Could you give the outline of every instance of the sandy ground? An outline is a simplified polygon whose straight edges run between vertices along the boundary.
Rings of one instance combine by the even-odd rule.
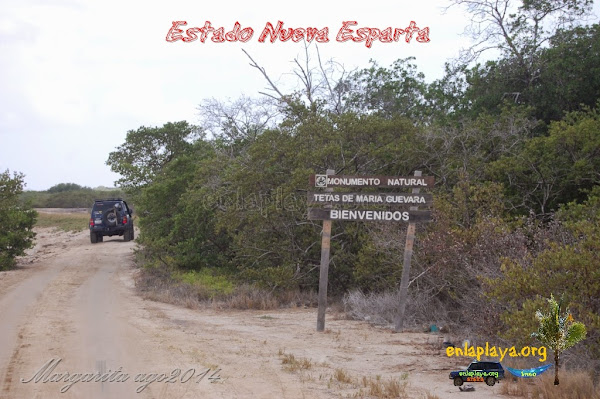
[[[38,229],[37,245],[20,262],[19,269],[0,273],[0,398],[317,398],[370,397],[362,380],[383,381],[406,374],[406,391],[409,398],[426,398],[427,391],[439,398],[497,398],[500,387],[477,383],[475,392],[460,392],[447,377],[450,370],[468,364],[468,359],[449,359],[441,349],[439,336],[421,333],[398,333],[345,319],[339,314],[327,313],[326,332],[316,333],[316,309],[289,309],[269,312],[245,311],[192,310],[145,300],[135,294],[132,254],[136,244],[117,237],[106,237],[104,242],[91,245],[88,232],[68,233]],[[296,363],[282,363],[294,356]]]

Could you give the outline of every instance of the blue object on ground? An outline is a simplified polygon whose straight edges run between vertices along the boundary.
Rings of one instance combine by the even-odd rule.
[[[511,374],[517,377],[524,378],[530,378],[535,377],[541,374],[552,366],[551,363],[536,368],[524,369],[516,369],[508,367],[505,367]]]

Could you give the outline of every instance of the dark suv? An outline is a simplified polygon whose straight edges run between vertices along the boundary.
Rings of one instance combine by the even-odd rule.
[[[467,370],[457,371],[452,371],[448,377],[453,380],[455,386],[461,386],[465,382],[486,382],[487,385],[492,386],[499,380],[504,378],[504,370],[502,366],[499,362],[493,362],[481,361],[483,362],[474,361],[468,366]]]
[[[103,241],[103,237],[116,235],[124,237],[124,241],[129,241],[134,239],[134,230],[132,216],[133,211],[128,206],[126,202],[120,198],[108,198],[110,199],[95,200],[92,210],[89,224],[90,232],[90,239],[92,244]]]

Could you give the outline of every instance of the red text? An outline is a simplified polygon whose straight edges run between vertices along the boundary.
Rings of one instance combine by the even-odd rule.
[[[357,25],[357,21],[343,21],[343,26],[338,32],[336,39],[339,42],[344,42],[350,40],[357,42],[365,41],[366,47],[370,48],[374,41],[378,40],[385,43],[394,42],[398,42],[403,35],[408,44],[416,33],[416,41],[422,43],[426,43],[430,41],[429,36],[429,27],[421,29],[417,27],[415,22],[411,21],[408,27],[402,29],[389,27],[382,30],[375,28],[370,28],[366,27],[353,30],[349,26]]]
[[[206,21],[204,27],[201,28],[195,27],[187,29],[183,36],[184,31],[178,27],[187,25],[187,21],[173,21],[172,26],[168,32],[166,38],[166,42],[174,42],[180,40],[184,42],[190,42],[198,40],[204,44],[210,34],[212,42],[221,43],[226,41],[231,42],[239,41],[244,42],[250,40],[254,32],[252,28],[249,27],[242,29],[239,22],[235,22],[233,29],[225,33],[225,29],[222,27],[216,29],[212,26],[210,21]]]
[[[306,28],[298,28],[294,29],[292,28],[284,29],[282,20],[278,22],[275,27],[268,21],[258,40],[259,42],[263,43],[269,34],[270,38],[270,42],[273,43],[278,39],[285,42],[291,39],[294,43],[303,40],[310,42],[314,39],[316,42],[323,43],[329,42],[328,35],[328,28],[319,29],[310,27]]]

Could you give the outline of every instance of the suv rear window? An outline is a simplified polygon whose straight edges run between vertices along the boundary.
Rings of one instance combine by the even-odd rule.
[[[107,213],[109,211],[113,210],[115,206],[119,202],[95,202],[92,212],[94,217],[103,215]],[[122,207],[121,212],[126,211],[126,205],[123,203],[121,203]]]

